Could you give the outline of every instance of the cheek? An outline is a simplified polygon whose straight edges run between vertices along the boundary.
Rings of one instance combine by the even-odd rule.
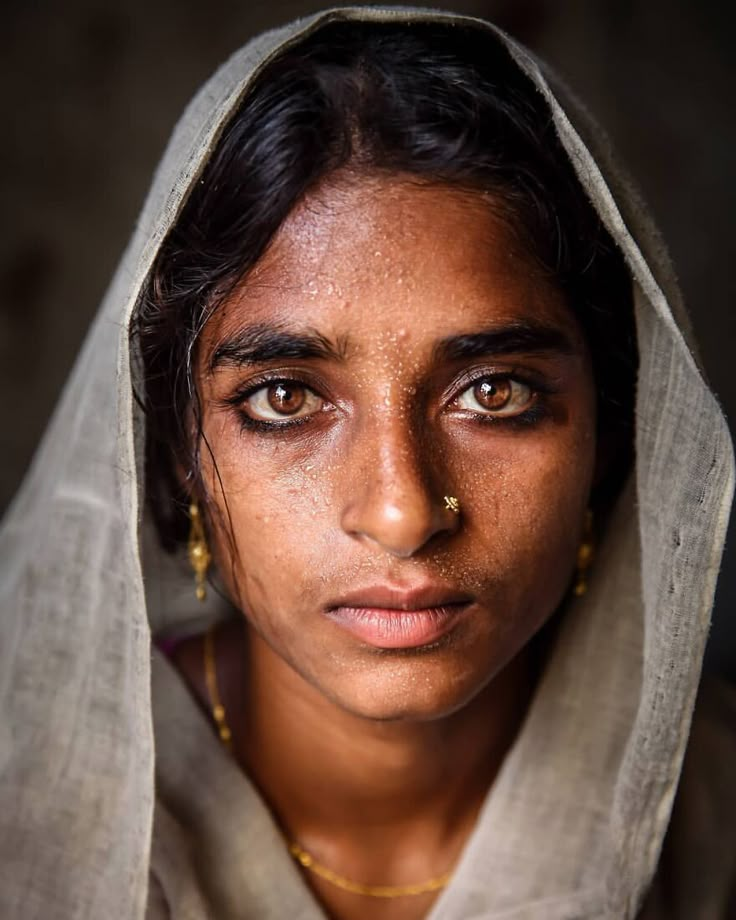
[[[309,596],[315,568],[324,556],[325,512],[331,505],[332,475],[307,447],[300,454],[286,448],[276,439],[259,439],[257,449],[251,449],[248,436],[242,436],[238,425],[224,421],[205,430],[214,457],[203,458],[203,479],[216,507],[212,538],[217,566],[231,596],[242,609],[251,610],[262,608],[279,609],[293,605],[295,595],[305,599]]]
[[[510,605],[518,609],[533,608],[544,614],[550,613],[561,600],[574,567],[581,526],[589,497],[595,459],[594,416],[589,412],[577,425],[554,426],[508,436],[482,437],[470,442],[471,446],[455,457],[453,480],[465,495],[460,501],[467,510],[466,543],[468,566],[478,573],[485,570],[488,583],[502,588]]]

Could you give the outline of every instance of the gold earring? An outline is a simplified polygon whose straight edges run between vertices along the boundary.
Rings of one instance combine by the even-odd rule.
[[[192,501],[189,508],[190,520],[190,529],[188,541],[188,558],[195,575],[195,593],[199,601],[203,602],[206,596],[205,583],[206,575],[211,561],[211,557],[206,540],[206,537],[197,501]]]
[[[445,495],[443,501],[444,499],[444,505],[446,510],[452,511],[454,514],[459,515],[460,513],[460,505],[457,497]]]
[[[593,561],[595,548],[593,534],[593,512],[587,509],[585,519],[582,541],[579,546],[577,554],[576,574],[573,592],[575,596],[580,597],[587,593],[588,583],[588,573]]]

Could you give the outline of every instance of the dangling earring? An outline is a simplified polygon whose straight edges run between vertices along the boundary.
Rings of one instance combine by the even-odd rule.
[[[587,577],[594,558],[593,519],[593,514],[591,510],[587,510],[586,513],[582,541],[578,549],[575,582],[573,590],[574,595],[578,597],[582,596],[587,592],[588,582]]]
[[[206,595],[205,584],[206,574],[211,561],[211,556],[207,545],[206,538],[198,505],[196,501],[192,501],[189,508],[190,520],[190,529],[188,541],[188,558],[195,575],[195,593],[199,601],[204,602]]]

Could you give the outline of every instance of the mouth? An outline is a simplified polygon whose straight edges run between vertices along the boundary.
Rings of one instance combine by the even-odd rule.
[[[418,648],[435,643],[454,628],[463,614],[473,603],[469,595],[440,586],[426,585],[409,588],[380,585],[351,593],[327,606],[325,613],[330,620],[367,645],[383,649],[403,649]]]

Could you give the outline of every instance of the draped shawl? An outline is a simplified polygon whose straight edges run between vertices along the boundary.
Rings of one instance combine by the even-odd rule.
[[[195,614],[186,565],[159,552],[144,513],[142,466],[144,427],[132,395],[138,372],[127,329],[161,243],[224,129],[257,74],[279,51],[334,20],[406,23],[444,21],[483,31],[489,43],[500,43],[545,99],[561,141],[590,200],[625,257],[632,283],[640,360],[636,400],[636,463],[602,540],[588,594],[567,612],[558,641],[521,732],[502,766],[450,885],[435,904],[430,918],[622,918],[636,915],[656,867],[686,747],[733,488],[733,452],[723,415],[702,373],[667,255],[636,194],[613,161],[606,140],[571,97],[529,52],[486,22],[426,10],[360,8],[328,11],[262,35],[237,52],[196,95],[174,131],[130,241],[22,488],[7,514],[0,535],[0,915],[28,920],[139,920],[144,917],[311,918],[322,916],[287,856],[269,813],[253,788],[225,756],[171,666],[152,652],[151,632],[184,624]]]

